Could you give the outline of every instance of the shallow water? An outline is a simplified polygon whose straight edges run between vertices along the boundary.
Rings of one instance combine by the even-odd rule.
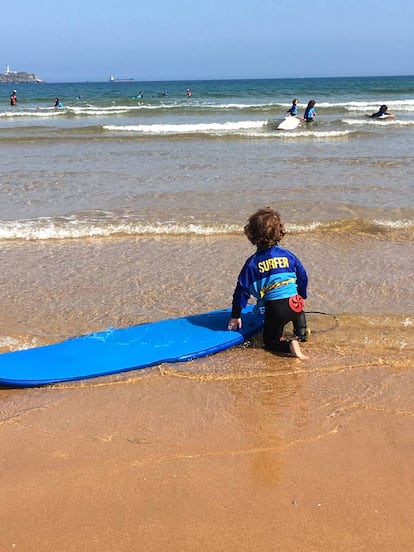
[[[283,244],[302,259],[310,278],[307,310],[325,313],[313,316],[313,325],[351,315],[362,338],[387,351],[378,333],[369,338],[372,323],[390,316],[397,316],[409,333],[414,306],[413,296],[406,279],[414,271],[413,233],[414,196],[410,169],[413,159],[414,97],[412,76],[377,79],[324,79],[245,81],[201,81],[192,85],[193,98],[183,96],[182,83],[146,83],[144,100],[134,98],[136,84],[97,83],[19,86],[17,108],[0,107],[0,137],[3,153],[0,163],[0,256],[2,263],[1,350],[10,350],[51,342],[113,326],[120,327],[229,306],[237,274],[252,249],[241,232],[248,216],[261,205],[272,205],[280,210],[288,231]],[[317,99],[317,122],[292,132],[278,132],[275,127],[290,105],[291,95],[301,98],[300,110],[310,94]],[[374,121],[365,116],[385,100],[397,116],[389,122]],[[48,96],[61,98],[65,106],[62,110],[49,109]],[[159,90],[169,88],[168,97],[159,97]],[[408,336],[408,349],[412,348],[412,337]]]
[[[185,97],[185,83],[85,83],[30,85],[20,87],[18,107],[0,106],[0,139],[2,146],[0,200],[0,236],[2,240],[31,239],[38,240],[82,238],[117,235],[190,235],[229,234],[240,231],[246,219],[258,206],[271,204],[277,206],[294,231],[313,232],[317,224],[339,230],[345,220],[357,222],[356,228],[375,232],[412,230],[414,198],[411,177],[414,119],[413,77],[360,79],[290,79],[242,81],[199,81],[192,84],[193,97]],[[297,131],[281,132],[276,127],[286,114],[292,95],[300,98],[300,114],[311,94],[317,101],[317,122],[312,125],[301,124]],[[385,101],[397,117],[387,121],[374,121],[366,116]],[[48,97],[63,99],[65,107],[60,110],[50,109]],[[146,89],[144,100],[135,99],[136,88]],[[167,98],[158,96],[162,89],[169,89]]]

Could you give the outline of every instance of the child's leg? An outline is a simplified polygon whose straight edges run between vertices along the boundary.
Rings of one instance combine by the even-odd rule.
[[[306,342],[307,340],[307,325],[306,316],[304,311],[303,311],[298,314],[297,318],[293,321],[294,334],[296,339],[301,342]]]
[[[290,320],[289,316],[290,310],[287,300],[281,299],[283,300],[267,301],[265,303],[265,316],[263,336],[264,345],[266,349],[284,353],[290,353],[290,342],[281,339],[282,337],[284,326]]]
[[[303,311],[298,314],[293,312],[289,305],[288,299],[280,299],[282,300],[268,301],[265,302],[265,317],[263,337],[265,348],[272,351],[291,354],[300,359],[308,358],[301,352],[299,343],[296,339],[288,341],[282,339],[283,330],[286,323],[290,321],[299,321],[297,328],[304,335],[306,341],[306,318]]]
[[[281,320],[280,313],[278,308],[277,301],[269,301],[265,303],[265,315],[263,337],[264,344],[267,349],[274,350],[279,347],[280,343],[287,343],[280,340],[283,334],[284,324]],[[288,346],[285,352],[289,352]]]

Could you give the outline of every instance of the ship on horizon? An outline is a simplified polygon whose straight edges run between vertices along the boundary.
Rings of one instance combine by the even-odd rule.
[[[109,79],[109,82],[133,82],[135,79],[131,77],[123,78],[118,78],[111,75]]]

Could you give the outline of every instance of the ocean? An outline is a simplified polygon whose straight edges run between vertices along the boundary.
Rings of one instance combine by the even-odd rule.
[[[9,106],[10,86],[0,86],[0,353],[47,344],[83,334],[229,307],[239,271],[254,249],[242,232],[248,217],[261,206],[278,208],[288,231],[281,244],[299,256],[310,277],[305,308],[311,336],[301,347],[308,360],[276,355],[264,350],[260,334],[239,346],[205,358],[37,388],[0,388],[1,508],[0,549],[79,552],[194,551],[216,552],[293,550],[390,551],[414,549],[410,514],[413,510],[413,472],[414,296],[410,282],[414,272],[414,77],[369,77],[181,82],[88,83],[16,85],[18,105]],[[302,115],[310,98],[316,100],[316,121],[292,131],[276,130],[295,97]],[[380,121],[367,117],[385,103],[396,117]],[[56,96],[64,103],[61,109],[52,108]]]
[[[408,277],[414,272],[413,237],[414,76],[396,77],[320,78],[210,81],[72,83],[16,85],[18,106],[9,106],[10,85],[0,85],[0,138],[2,153],[0,164],[0,234],[3,290],[1,346],[5,350],[30,346],[112,326],[121,326],[229,306],[234,283],[244,258],[253,252],[241,230],[249,215],[259,207],[270,205],[280,210],[288,231],[284,245],[294,250],[303,261],[311,277],[308,309],[332,316],[352,314],[365,332],[369,324],[359,316],[413,315],[414,303]],[[316,99],[316,121],[291,131],[276,130],[294,99],[298,97],[301,116],[309,99]],[[384,102],[396,117],[377,121],[368,117]],[[56,96],[64,104],[61,109],[52,108]],[[314,326],[327,319],[315,316]]]

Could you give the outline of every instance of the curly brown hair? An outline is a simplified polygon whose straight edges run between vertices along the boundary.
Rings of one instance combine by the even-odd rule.
[[[251,243],[255,245],[259,249],[266,249],[278,243],[286,233],[279,213],[270,207],[258,209],[253,215],[252,214],[244,228],[244,232]]]

